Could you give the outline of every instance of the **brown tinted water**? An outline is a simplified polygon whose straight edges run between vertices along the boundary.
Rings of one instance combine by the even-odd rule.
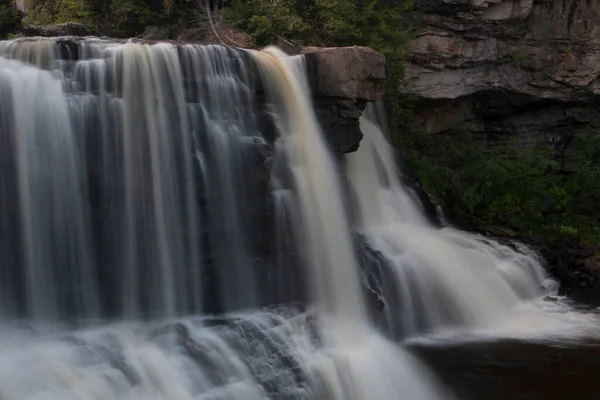
[[[462,400],[587,400],[600,399],[600,340],[583,340],[579,343],[541,342],[530,342],[511,339],[505,340],[450,344],[424,345],[412,345],[411,350],[430,366],[442,381]]]

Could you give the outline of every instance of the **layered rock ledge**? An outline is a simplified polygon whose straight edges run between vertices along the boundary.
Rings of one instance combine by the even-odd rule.
[[[359,127],[359,118],[367,103],[381,99],[385,93],[385,86],[387,73],[385,56],[370,48],[357,46],[341,48],[317,48],[311,47],[301,49],[301,53],[305,55],[307,65],[309,82],[313,95],[316,115],[320,123],[337,152],[342,153],[356,151],[363,136]]]
[[[586,124],[596,120],[594,109],[599,98],[600,88],[600,0],[554,0],[420,0],[416,20],[417,34],[412,43],[412,59],[408,69],[408,91],[416,97],[414,124],[415,129],[436,133],[459,131],[471,131],[493,141],[500,134],[513,134],[517,143],[528,144],[541,141],[556,142],[573,133]]]
[[[286,48],[282,49],[290,55],[304,55],[306,63],[308,79],[314,103],[315,113],[328,138],[333,150],[338,154],[356,151],[363,136],[359,127],[359,119],[367,103],[381,99],[385,93],[387,73],[386,60],[384,55],[368,47],[356,46],[352,47],[314,47]],[[79,57],[77,43],[85,40],[85,36],[95,35],[83,25],[72,23],[44,26],[26,27],[22,30],[27,36],[38,37],[54,37],[65,60],[73,60]],[[159,41],[143,39],[128,39],[143,43],[155,43]],[[125,42],[125,39],[114,39],[104,38],[102,39],[117,42]],[[177,45],[188,43],[180,41],[165,40]]]

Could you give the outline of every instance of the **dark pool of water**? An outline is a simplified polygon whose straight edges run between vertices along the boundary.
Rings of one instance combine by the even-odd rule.
[[[600,399],[600,340],[589,340],[576,343],[545,343],[514,340],[491,341],[437,345],[433,346],[417,345],[411,346],[411,350],[423,360],[452,391],[462,400],[587,400]]]

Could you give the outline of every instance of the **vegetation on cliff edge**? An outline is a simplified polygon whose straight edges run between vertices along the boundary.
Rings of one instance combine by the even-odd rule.
[[[29,10],[24,22],[33,25],[41,25],[71,22],[80,23],[97,28],[107,35],[128,37],[140,34],[147,25],[175,24],[181,19],[188,19],[197,7],[197,0],[28,0]]]
[[[525,148],[507,143],[497,143],[487,147],[468,134],[459,134],[454,136],[423,134],[402,135],[402,152],[411,166],[417,173],[421,184],[440,201],[451,219],[472,228],[487,230],[500,234],[584,243],[600,243],[600,213],[596,212],[600,200],[600,135],[597,129],[590,128],[574,135],[566,151],[558,151],[548,144],[539,144],[532,148]]]
[[[392,105],[389,110],[393,117],[394,125],[404,124],[410,111],[410,104],[400,90],[404,74],[404,66],[409,54],[410,30],[405,21],[406,13],[412,9],[414,4],[413,0],[257,0],[250,2],[243,0],[233,0],[224,14],[229,21],[248,33],[258,45],[277,44],[285,44],[327,46],[346,46],[359,45],[368,46],[384,54],[387,60],[389,69],[388,92],[388,104]]]
[[[7,37],[9,33],[16,31],[19,27],[21,22],[21,16],[16,8],[14,1],[10,0],[0,0],[0,39]]]

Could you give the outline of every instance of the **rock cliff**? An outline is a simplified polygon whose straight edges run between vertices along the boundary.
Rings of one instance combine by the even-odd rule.
[[[311,47],[300,49],[306,59],[309,81],[313,95],[316,115],[335,150],[340,153],[356,151],[363,136],[359,128],[359,118],[367,103],[381,99],[385,93],[386,72],[386,61],[383,55],[369,48],[356,46],[341,48],[317,48]]]
[[[491,141],[501,135],[510,134],[517,143],[526,144],[542,141],[559,142],[582,126],[596,119],[594,109],[600,96],[600,0],[420,0],[415,25],[418,33],[412,43],[412,58],[408,70],[408,92],[416,97],[416,105],[413,123],[416,129],[436,133],[459,131],[472,131]]]

